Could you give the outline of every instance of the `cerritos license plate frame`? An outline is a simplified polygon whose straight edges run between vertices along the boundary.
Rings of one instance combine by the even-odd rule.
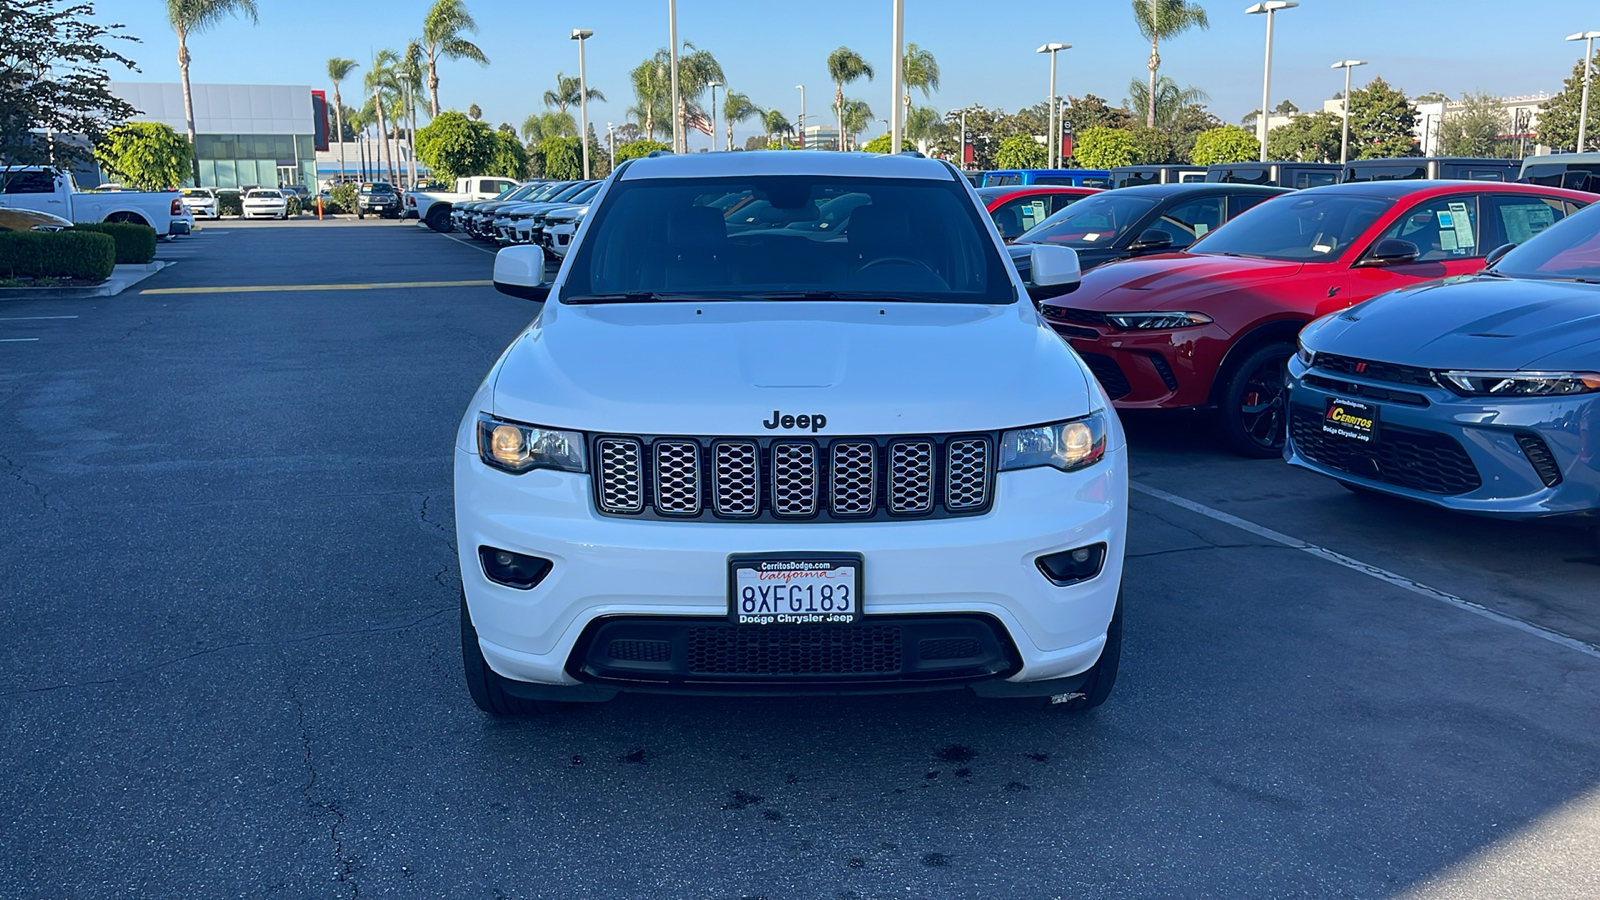
[[[737,624],[765,627],[791,625],[849,625],[861,620],[864,557],[858,553],[795,553],[732,554],[729,558],[729,620]]]
[[[1376,404],[1339,397],[1331,397],[1326,400],[1322,431],[1330,435],[1374,446],[1378,441],[1379,408]]]

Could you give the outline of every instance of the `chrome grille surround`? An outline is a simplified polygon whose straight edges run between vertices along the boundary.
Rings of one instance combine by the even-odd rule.
[[[876,449],[873,443],[862,441],[838,441],[831,446],[830,503],[833,514],[837,516],[863,516],[872,514],[876,505]]]
[[[988,500],[989,442],[985,437],[952,439],[946,447],[946,471],[945,504],[948,509],[959,510],[987,506]]]
[[[816,446],[808,442],[779,442],[772,446],[772,483],[771,506],[774,515],[786,517],[808,517],[817,513],[819,478]]]
[[[897,441],[890,449],[888,507],[892,513],[903,515],[924,514],[932,510],[934,499],[934,444],[930,441]]]
[[[694,516],[701,512],[701,473],[699,444],[692,440],[658,440],[653,446],[655,460],[654,475],[655,508],[660,514],[674,516]]]
[[[760,449],[753,441],[730,442],[726,441],[715,444],[713,451],[713,480],[715,511],[719,516],[739,518],[760,515]]]
[[[597,494],[598,505],[603,512],[627,514],[641,512],[644,507],[644,493],[642,481],[642,449],[640,441],[632,438],[607,437],[596,441],[598,463],[596,467],[600,488]]]

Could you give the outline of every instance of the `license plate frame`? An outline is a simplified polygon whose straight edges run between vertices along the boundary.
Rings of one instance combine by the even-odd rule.
[[[1360,443],[1367,446],[1376,446],[1379,440],[1381,411],[1378,405],[1369,401],[1335,396],[1326,400],[1321,428],[1324,433],[1341,439]]]
[[[797,625],[827,625],[843,627],[858,623],[863,617],[864,556],[860,553],[775,552],[771,553],[737,554],[728,556],[728,618],[731,623],[756,627],[779,627]],[[776,593],[763,597],[759,589],[759,577],[741,580],[740,572],[775,575],[770,580],[774,589],[805,587],[812,588],[803,594],[790,590],[780,597]],[[842,587],[849,592],[847,610],[822,609],[840,602],[834,591]],[[757,589],[753,597],[742,596],[741,588],[747,586]],[[817,589],[824,586],[832,588],[825,594]],[[801,573],[831,573],[814,576]]]

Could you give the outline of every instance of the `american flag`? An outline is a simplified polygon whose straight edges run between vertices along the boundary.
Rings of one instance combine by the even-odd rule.
[[[687,107],[685,111],[684,124],[701,132],[708,136],[712,136],[713,132],[711,124],[701,109],[693,107]]]

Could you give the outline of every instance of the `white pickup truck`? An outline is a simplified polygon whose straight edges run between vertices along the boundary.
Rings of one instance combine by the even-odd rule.
[[[450,214],[454,204],[477,200],[492,199],[518,185],[517,180],[492,176],[472,176],[456,178],[455,190],[450,192],[426,192],[408,191],[405,195],[405,218],[415,217],[435,231],[446,232],[451,230]]]
[[[0,167],[0,207],[26,209],[50,213],[81,224],[120,222],[149,225],[162,237],[188,233],[188,221],[181,194],[174,192],[149,193],[128,191],[79,192],[70,172],[58,172],[42,167]]]

